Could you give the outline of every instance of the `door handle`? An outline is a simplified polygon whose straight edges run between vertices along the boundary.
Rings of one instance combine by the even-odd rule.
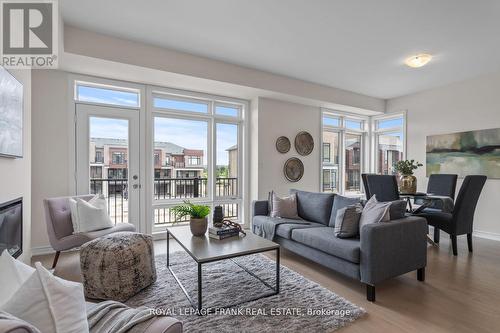
[[[141,188],[141,185],[139,184],[133,184],[132,188],[133,186],[133,189],[135,189]]]

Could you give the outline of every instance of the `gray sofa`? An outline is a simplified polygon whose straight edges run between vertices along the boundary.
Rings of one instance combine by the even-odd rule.
[[[333,226],[329,226],[335,199],[335,194],[294,191],[297,195],[298,211],[299,217],[303,219],[299,225],[296,220],[289,220],[269,217],[268,200],[254,201],[252,205],[252,231],[257,234],[262,234],[260,227],[271,222],[275,224],[275,230],[273,240],[286,249],[317,263],[350,277],[358,280],[367,285],[367,299],[375,302],[375,285],[387,279],[401,275],[417,269],[417,278],[421,281],[425,280],[426,252],[427,245],[426,238],[428,229],[426,220],[419,217],[410,216],[388,222],[365,225],[360,232],[360,238],[341,239],[335,236]]]

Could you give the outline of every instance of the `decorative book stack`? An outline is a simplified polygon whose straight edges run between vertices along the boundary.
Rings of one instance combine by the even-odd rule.
[[[209,229],[209,237],[215,239],[221,240],[229,237],[238,236],[239,234],[239,229],[235,227],[226,226],[220,227],[216,227],[210,226]]]

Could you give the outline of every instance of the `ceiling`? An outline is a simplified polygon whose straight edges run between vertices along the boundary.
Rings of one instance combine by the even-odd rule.
[[[386,99],[408,94],[487,73],[500,70],[500,0],[422,0],[418,1],[400,0],[214,0],[207,1],[184,0],[61,0],[63,20],[70,25],[109,35],[172,49],[303,80]],[[434,54],[434,59],[426,66],[419,69],[407,68],[402,61],[408,56],[421,52]]]

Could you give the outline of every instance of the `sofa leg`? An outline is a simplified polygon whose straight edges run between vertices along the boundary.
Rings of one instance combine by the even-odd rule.
[[[56,266],[59,258],[60,252],[60,251],[56,251],[56,253],[53,261],[52,268],[53,270]]]
[[[472,233],[468,233],[470,234],[467,234],[468,248],[469,252],[473,252],[472,239]]]
[[[440,229],[439,229],[436,227],[434,227],[434,241],[437,245],[439,243],[440,239]]]
[[[417,272],[417,280],[419,281],[423,281],[421,282],[425,281],[425,267],[418,269]]]
[[[371,302],[375,302],[375,286],[374,286],[367,284],[366,287],[367,296],[367,300]]]
[[[457,236],[455,235],[450,235],[450,238],[452,243],[452,247],[453,255],[456,256],[457,256],[458,252],[457,254]]]

